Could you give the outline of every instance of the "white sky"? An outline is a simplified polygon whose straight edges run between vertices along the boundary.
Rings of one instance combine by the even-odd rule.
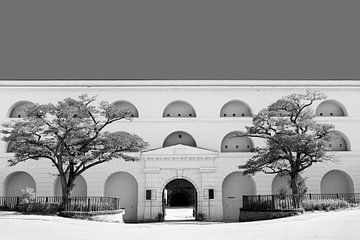
[[[145,78],[202,79],[317,78],[360,78],[360,1],[314,0],[291,1],[285,0],[180,0],[153,0],[149,1],[129,0],[94,0],[32,1],[2,0],[0,4],[0,78]]]

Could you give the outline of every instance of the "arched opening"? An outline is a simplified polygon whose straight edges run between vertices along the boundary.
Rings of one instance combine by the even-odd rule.
[[[138,184],[135,178],[130,174],[126,172],[116,172],[109,176],[105,183],[104,192],[104,197],[115,197],[120,198],[121,208],[125,208],[125,214],[123,218],[125,222],[137,222],[138,194]]]
[[[196,213],[197,209],[197,192],[195,186],[189,181],[185,179],[175,179],[166,184],[163,190],[163,209],[165,220],[195,220]]]
[[[24,118],[28,116],[28,110],[35,105],[34,103],[27,101],[22,101],[17,103],[12,107],[12,108],[9,115],[10,118]]]
[[[239,131],[235,131],[228,133],[223,139],[221,145],[221,152],[249,152],[253,151],[253,146],[252,141],[249,137],[243,136],[245,137],[242,137],[243,133]]]
[[[239,100],[234,100],[230,101],[223,106],[220,112],[220,117],[250,117],[252,116],[252,112],[247,104]]]
[[[272,194],[284,194],[288,195],[292,194],[292,190],[290,186],[290,177],[289,175],[277,174],[274,178],[272,182]],[[304,180],[299,174],[298,177],[297,182],[300,187],[306,187],[304,181]]]
[[[14,151],[14,146],[15,148],[14,144],[15,146],[14,142],[9,142],[7,145],[7,147],[6,152],[9,153],[13,153]]]
[[[112,104],[113,105],[120,109],[124,111],[129,111],[132,118],[138,118],[139,116],[137,108],[131,103],[127,101],[121,100],[119,101],[117,101]]]
[[[4,183],[5,184],[4,189],[5,187],[5,196],[7,197],[22,196],[23,194],[22,190],[25,190],[26,188],[30,188],[34,190],[35,193],[36,191],[36,185],[35,181],[31,175],[25,172],[14,172],[7,177]]]
[[[330,140],[325,142],[326,150],[329,151],[349,151],[350,149],[350,144],[346,136],[342,133],[338,131],[332,131],[332,135]]]
[[[172,145],[182,144],[184,145],[196,147],[197,145],[193,137],[189,134],[185,132],[181,131],[176,131],[167,136],[163,143],[163,147],[174,146]]]
[[[316,110],[316,116],[347,116],[346,110],[344,106],[342,104],[335,100],[327,100],[319,104],[319,105]]]
[[[243,175],[243,173],[239,172],[233,172],[227,176],[224,180],[222,184],[222,195],[223,213],[223,217],[224,221],[239,221],[240,208],[244,207],[243,206],[242,197],[244,195],[252,195],[256,194],[256,188],[255,183],[251,176],[247,175]]]
[[[165,108],[165,109],[163,113],[163,117],[182,118],[194,118],[196,117],[196,113],[193,107],[188,103],[184,101],[175,101],[171,103]]]
[[[72,197],[86,197],[87,195],[87,185],[85,179],[80,175],[75,179],[73,188],[70,195]],[[62,196],[62,188],[61,184],[60,177],[57,177],[55,181],[54,194],[56,196]]]
[[[324,175],[321,181],[321,193],[324,194],[330,194],[343,193],[347,194],[350,193],[354,193],[354,187],[353,182],[351,178],[348,174],[343,171],[337,170],[331,170]]]

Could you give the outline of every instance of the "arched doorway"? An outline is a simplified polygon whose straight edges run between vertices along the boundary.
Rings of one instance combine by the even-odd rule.
[[[85,180],[81,175],[77,177],[74,182],[74,186],[71,192],[71,197],[86,197],[87,195],[87,185]],[[62,196],[62,188],[60,180],[60,177],[57,177],[55,181],[55,188],[54,190],[55,196]]]
[[[272,194],[278,195],[279,194],[285,194],[289,195],[292,194],[292,190],[290,186],[290,177],[289,175],[277,174],[274,178],[272,182],[272,187],[271,185],[272,190]],[[302,178],[300,174],[299,174],[297,179],[297,183],[300,191],[304,190],[306,188],[304,179]]]
[[[109,176],[105,184],[104,195],[106,197],[115,197],[120,198],[121,208],[125,208],[124,222],[137,222],[138,193],[138,184],[135,178],[131,174],[124,172],[118,172]]]
[[[10,174],[5,181],[5,196],[8,197],[20,196],[23,194],[21,190],[25,190],[28,186],[28,188],[32,188],[36,193],[36,186],[35,181],[31,175],[25,172],[16,172],[11,174]]]
[[[346,173],[342,171],[338,170],[331,170],[324,175],[321,181],[321,193],[324,194],[329,194],[346,193],[346,194],[355,192],[354,191],[354,189],[353,182],[350,176]]]
[[[195,186],[189,181],[185,179],[175,179],[166,184],[163,190],[163,212],[165,220],[195,220],[197,209],[197,192]]]
[[[251,176],[245,175],[245,176],[240,172],[233,172],[226,177],[223,182],[222,187],[222,195],[223,213],[223,217],[224,221],[239,221],[240,210],[243,206],[242,197],[244,195],[254,195],[256,192],[255,184]]]

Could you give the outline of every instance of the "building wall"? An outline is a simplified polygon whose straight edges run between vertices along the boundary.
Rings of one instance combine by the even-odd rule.
[[[154,219],[162,209],[162,191],[166,184],[173,179],[182,178],[189,180],[198,191],[198,211],[215,220],[223,220],[222,186],[224,179],[231,173],[239,171],[238,166],[244,163],[252,156],[252,152],[220,152],[222,139],[232,131],[245,131],[247,126],[251,125],[252,117],[220,117],[221,108],[231,100],[239,100],[247,104],[251,112],[256,113],[281,97],[295,92],[300,93],[310,88],[319,90],[346,108],[347,117],[328,116],[317,117],[316,120],[323,123],[331,123],[336,126],[336,130],[345,135],[350,146],[350,151],[331,152],[336,161],[316,164],[302,174],[310,193],[320,193],[321,178],[330,170],[341,170],[348,174],[354,184],[354,192],[360,192],[360,145],[357,140],[360,133],[360,110],[356,103],[360,101],[359,91],[360,83],[353,81],[189,81],[54,81],[19,81],[13,82],[3,80],[0,84],[0,123],[9,122],[8,117],[14,105],[21,101],[30,101],[36,103],[53,103],[67,97],[76,97],[82,94],[97,96],[97,101],[105,100],[111,103],[121,100],[125,100],[131,103],[137,108],[139,116],[130,121],[124,120],[117,122],[107,129],[113,131],[125,131],[137,134],[149,143],[149,149],[161,148],[166,137],[177,130],[189,133],[195,140],[198,147],[214,151],[217,155],[212,159],[192,161],[182,160],[151,160],[144,158],[137,162],[125,162],[119,158],[91,169],[82,174],[86,182],[88,196],[104,196],[104,188],[107,178],[112,174],[118,172],[127,172],[136,179],[138,186],[138,202],[137,217],[138,221]],[[6,152],[7,144],[0,142],[0,197],[5,195],[6,178],[12,173],[22,171],[31,175],[35,179],[37,195],[53,195],[56,178],[56,170],[46,161],[29,161],[9,168],[6,161],[13,155]],[[196,118],[163,118],[163,111],[171,103],[178,100],[185,101],[191,105],[196,113]],[[276,176],[259,173],[253,176],[256,194],[271,194],[272,179]],[[154,200],[149,201],[145,200],[145,189],[155,190]],[[210,188],[215,189],[215,199],[207,200],[205,190]],[[264,144],[262,140],[251,139],[254,147]],[[321,103],[315,103],[314,109]]]

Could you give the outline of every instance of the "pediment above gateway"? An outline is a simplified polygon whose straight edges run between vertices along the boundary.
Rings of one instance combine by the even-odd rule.
[[[215,157],[219,154],[217,152],[205,149],[179,144],[175,145],[166,147],[142,152],[142,156],[147,157],[154,157],[159,156],[157,157],[172,156],[172,157],[179,156],[188,156],[211,157]]]

